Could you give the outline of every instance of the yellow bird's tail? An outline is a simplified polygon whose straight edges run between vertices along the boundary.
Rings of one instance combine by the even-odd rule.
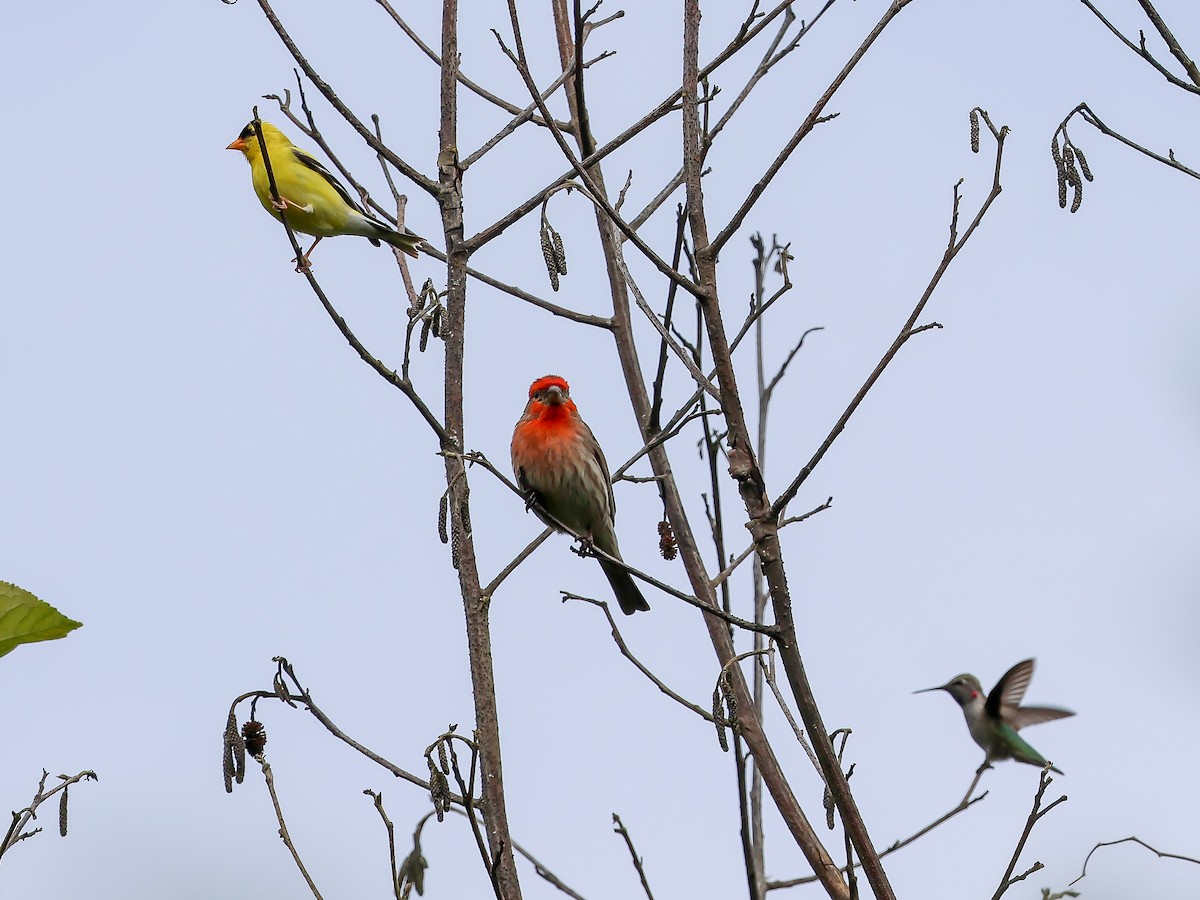
[[[389,229],[381,229],[378,237],[392,246],[397,248],[415,259],[419,256],[418,247],[424,242],[423,238],[409,231],[399,232]]]

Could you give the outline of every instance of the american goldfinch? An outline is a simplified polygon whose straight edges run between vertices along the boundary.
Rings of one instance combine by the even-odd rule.
[[[293,229],[317,238],[304,256],[302,265],[307,265],[313,249],[325,236],[354,235],[367,237],[377,247],[383,240],[413,257],[418,257],[417,248],[425,239],[409,231],[399,232],[367,213],[328,169],[307,152],[293,144],[278,128],[262,120],[261,127],[281,203],[277,206],[271,195],[270,183],[253,121],[247,125],[227,149],[241,151],[251,167],[253,188],[262,206],[278,220],[283,213]]]

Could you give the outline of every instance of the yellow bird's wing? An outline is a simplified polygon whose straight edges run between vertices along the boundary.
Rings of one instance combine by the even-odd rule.
[[[295,160],[302,165],[318,174],[334,189],[344,202],[360,214],[367,215],[365,211],[347,189],[328,169],[312,156],[297,147],[293,147],[292,150]]]

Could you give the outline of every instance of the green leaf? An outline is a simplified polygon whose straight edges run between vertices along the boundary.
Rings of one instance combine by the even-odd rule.
[[[64,637],[82,624],[63,615],[56,609],[27,591],[7,582],[0,581],[0,658],[21,644],[25,643],[58,639]]]

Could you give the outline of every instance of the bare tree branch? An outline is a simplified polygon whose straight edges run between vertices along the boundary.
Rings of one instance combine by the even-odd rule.
[[[954,185],[948,244],[941,259],[920,298],[894,340],[811,458],[774,502],[771,511],[774,516],[779,516],[844,429],[849,420],[888,366],[908,340],[918,332],[916,323],[950,265],[973,234],[1002,190],[1000,179],[1004,142],[1008,132],[1007,125],[996,130],[985,112],[981,111],[996,141],[996,148],[992,188],[966,230],[960,236],[958,230],[961,198],[960,194],[961,180]]]
[[[562,597],[563,601],[578,600],[599,607],[604,613],[609,623],[613,639],[622,655],[627,659],[664,694],[709,722],[713,721],[712,713],[687,699],[670,688],[632,653],[628,647],[606,602],[573,593],[563,592]]]
[[[760,15],[753,10],[729,44],[707,65],[701,71],[701,77],[707,77],[751,42],[773,21],[797,0],[781,0],[769,12]],[[514,209],[464,242],[463,249],[468,254],[503,233],[513,224],[538,207],[547,194],[572,177],[575,171],[574,167],[523,202]],[[580,160],[582,167],[591,168],[656,122],[679,108],[680,92],[676,91],[652,110],[620,134]]]
[[[905,838],[896,841],[885,849],[879,852],[881,859],[915,842],[948,821],[984,799],[989,794],[985,792],[973,798],[966,799],[927,825]],[[817,880],[815,876],[805,876],[805,877],[767,882],[767,890],[778,890],[812,883]]]
[[[66,836],[66,794],[71,785],[84,781],[95,781],[99,778],[93,770],[84,770],[72,776],[58,775],[59,783],[47,791],[45,786],[50,773],[44,769],[33,797],[28,805],[22,809],[11,813],[12,819],[9,827],[0,842],[0,857],[21,841],[28,839],[41,832],[41,827],[26,831],[30,821],[36,818],[37,809],[47,800],[61,792],[64,798],[60,800],[59,826],[60,836]]]
[[[1071,139],[1068,132],[1069,123],[1076,116],[1102,133],[1162,164],[1194,178],[1200,179],[1200,173],[1178,161],[1172,149],[1164,156],[1148,149],[1113,129],[1103,122],[1086,103],[1081,103],[1072,110],[1057,127],[1052,137],[1051,150],[1058,177],[1059,205],[1064,209],[1067,205],[1068,188],[1072,190],[1071,213],[1079,209],[1082,198],[1082,184],[1084,180],[1093,181],[1093,176],[1084,153]]]
[[[1014,870],[1033,828],[1039,820],[1057,806],[1067,800],[1066,795],[1061,796],[1044,808],[1040,806],[1047,787],[1053,782],[1048,764],[1040,773],[1039,785],[1034,797],[1032,808],[999,886],[991,899],[998,900],[1012,885],[1021,881],[1042,868],[1042,863],[1036,862],[1028,869],[1019,875],[1013,876]]]
[[[913,0],[893,0],[886,12],[834,79],[797,130],[781,150],[763,175],[750,191],[746,198],[727,224],[713,240],[707,251],[715,256],[742,225],[746,217],[802,140],[817,126],[832,117],[822,115],[825,108],[846,79],[886,27]]]
[[[1129,49],[1147,62],[1167,80],[1172,84],[1193,93],[1200,93],[1200,72],[1195,64],[1184,51],[1152,5],[1148,0],[1138,0],[1151,21],[1159,31],[1171,52],[1181,64],[1191,79],[1191,83],[1183,80],[1169,70],[1151,54],[1145,44],[1145,36],[1141,33],[1140,42],[1136,44],[1128,38],[1099,11],[1090,0],[1080,1]]]
[[[588,168],[569,147],[562,132],[551,123],[549,129],[560,149],[586,188],[593,202],[601,207],[609,220],[662,274],[690,292],[695,293],[697,289],[690,281],[666,263],[649,245],[621,216],[612,205],[599,184],[593,179]],[[509,50],[497,32],[496,38],[504,52],[511,59],[545,118],[551,118],[534,81],[528,64],[515,0],[508,0],[510,19],[514,41],[514,50]]]
[[[1158,850],[1136,836],[1131,836],[1111,841],[1098,842],[1089,852],[1083,864],[1081,874],[1069,884],[1073,886],[1085,877],[1087,873],[1087,867],[1093,854],[1101,848],[1128,842],[1133,842],[1152,852],[1159,858],[1175,859],[1200,865],[1200,859]]]
[[[633,864],[637,872],[643,889],[648,900],[654,900],[644,869],[642,860],[638,855],[633,844],[632,839],[620,818],[617,814],[613,812],[614,832],[620,835],[624,840],[631,855]]]
[[[443,61],[434,50],[425,43],[417,33],[396,11],[387,0],[376,0],[394,22],[431,61],[440,68]],[[523,112],[519,107],[494,94],[470,79],[459,71],[457,74],[458,82],[479,96],[512,115],[519,115]],[[533,117],[534,124],[544,125],[544,121]]]
[[[439,189],[437,183],[422,174],[379,141],[371,131],[345,104],[302,54],[267,0],[258,0],[259,5],[279,37],[309,79],[318,89],[326,99],[360,135],[372,149],[381,154],[407,178],[427,193],[437,198]]]
[[[275,785],[272,768],[263,755],[258,755],[255,760],[260,764],[276,816],[279,827],[279,835],[291,854],[295,863],[316,900],[322,900],[322,896],[301,858],[285,822]]]

